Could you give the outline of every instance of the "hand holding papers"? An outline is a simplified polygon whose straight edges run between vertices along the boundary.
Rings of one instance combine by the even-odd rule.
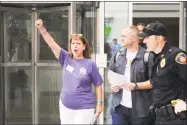
[[[114,72],[110,70],[108,72],[108,78],[110,85],[111,83],[111,88],[113,92],[118,92],[121,88],[125,88],[127,90],[125,91],[130,91],[135,89],[136,85],[135,84],[130,82],[128,77],[127,77],[124,75],[119,74]]]
[[[119,85],[115,86],[117,85],[111,85],[111,90],[114,92],[119,92],[119,91],[121,88],[121,86],[117,86]]]
[[[113,86],[121,86],[125,84],[128,84],[129,83],[128,78],[124,75],[119,74],[114,72],[110,70],[108,72],[108,77],[109,83]]]
[[[131,83],[131,81],[129,84],[125,84],[120,87],[122,88],[126,88],[128,90],[135,90],[136,86],[135,83]]]

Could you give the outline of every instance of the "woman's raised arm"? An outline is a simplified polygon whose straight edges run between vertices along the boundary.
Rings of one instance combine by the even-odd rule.
[[[36,28],[39,30],[45,41],[51,49],[57,59],[58,59],[60,54],[61,48],[54,40],[51,36],[46,30],[43,26],[43,21],[40,19],[36,21],[35,24]]]

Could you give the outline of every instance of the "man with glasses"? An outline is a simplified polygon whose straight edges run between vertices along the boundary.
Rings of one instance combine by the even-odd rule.
[[[151,54],[153,58],[149,58],[149,72],[150,82],[142,83],[136,83],[139,89],[146,89],[151,87],[152,85],[153,97],[153,103],[154,109],[156,113],[156,119],[155,124],[158,125],[163,125],[167,124],[174,125],[186,125],[186,111],[183,111],[183,115],[179,114],[176,114],[174,110],[174,106],[171,102],[178,99],[183,100],[187,98],[186,92],[187,90],[185,89],[187,85],[187,53],[184,51],[176,47],[171,46],[167,40],[168,34],[168,32],[166,26],[161,23],[157,22],[155,23],[151,23],[149,24],[144,28],[143,32],[138,34],[139,37],[144,37],[144,42],[147,46],[147,51],[150,51],[150,56]]]

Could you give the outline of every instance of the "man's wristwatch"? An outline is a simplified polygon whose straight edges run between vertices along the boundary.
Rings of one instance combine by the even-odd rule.
[[[139,84],[135,83],[135,90],[139,89],[138,85]]]

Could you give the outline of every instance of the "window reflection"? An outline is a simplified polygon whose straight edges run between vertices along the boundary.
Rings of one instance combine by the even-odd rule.
[[[121,40],[120,36],[122,29],[128,26],[129,16],[128,18],[129,13],[129,9],[128,11],[129,6],[129,2],[105,2],[105,20],[104,25],[105,33],[104,31],[105,38],[104,51],[107,55],[108,66],[113,53],[115,53],[120,47],[116,47],[116,44],[112,44],[116,42],[121,45]],[[108,81],[108,77],[107,72],[108,72],[108,68],[106,68],[105,71],[105,84],[104,88],[105,94],[104,116],[104,124],[112,124],[112,119],[110,114],[111,104],[111,92],[110,85]],[[118,48],[114,50],[116,51],[114,52],[113,52],[114,48]]]
[[[6,36],[5,34],[8,43],[8,47],[7,50],[8,56],[6,60],[9,61],[13,62],[17,61],[21,61],[25,62],[26,61],[30,61],[31,59],[31,15],[29,14],[8,14],[4,16],[7,20],[6,23],[6,27],[5,27],[7,30]]]
[[[32,86],[31,79],[31,71],[30,69],[26,69],[19,67],[15,68],[8,68],[6,75],[7,75],[7,87],[6,89],[8,98],[6,99],[5,99],[8,105],[6,105],[8,111],[7,112],[7,120],[9,124],[13,123],[14,124],[32,124],[32,95],[31,90]]]
[[[1,85],[6,86],[5,94],[6,94],[5,98],[7,103],[6,108],[7,109],[5,119],[6,124],[31,124],[35,123],[44,124],[60,124],[58,103],[62,85],[62,79],[61,77],[62,73],[61,69],[57,65],[53,65],[56,59],[48,46],[44,41],[40,34],[38,34],[36,42],[34,37],[35,31],[32,35],[32,23],[36,20],[31,19],[31,15],[40,15],[37,17],[42,19],[46,28],[58,44],[66,50],[68,49],[68,38],[69,34],[68,28],[70,20],[69,19],[68,10],[60,10],[58,11],[51,8],[51,11],[46,12],[42,10],[42,4],[34,4],[36,8],[36,12],[35,10],[28,12],[29,14],[22,14],[28,11],[19,11],[15,8],[9,7],[12,8],[3,14],[3,16],[5,19],[4,25],[5,34],[2,35],[7,37],[5,38],[1,37],[1,39],[5,39],[6,41],[2,40],[3,44],[7,44],[7,48],[3,48],[7,52],[1,51],[0,54],[3,54],[6,58],[3,67],[3,80]],[[82,25],[79,25],[81,31],[88,40],[92,48],[96,47],[96,11],[94,7],[94,2],[90,2],[90,4],[84,2],[80,2],[84,6],[80,5],[85,15],[82,15]],[[21,62],[25,62],[30,61],[34,62],[34,66],[31,68],[25,67],[27,68],[19,67],[26,64]],[[26,4],[20,4],[19,6],[25,7],[29,7],[33,6],[33,4],[28,4],[25,6]],[[42,61],[49,62],[47,67],[43,66]],[[38,93],[37,94],[32,96],[32,92],[35,93],[37,89]],[[34,46],[31,47],[31,41],[34,41]],[[37,73],[35,78],[35,68],[37,69]],[[37,110],[31,108],[39,106]],[[43,12],[39,12],[38,5],[42,11]],[[37,82],[37,86],[34,86],[36,80]],[[0,44],[0,48],[5,45]],[[34,53],[30,53],[32,48]],[[15,63],[6,63],[8,62],[17,62]],[[12,12],[16,9],[16,12]],[[37,48],[37,52],[35,56],[35,54]],[[37,59],[35,63],[36,57]],[[38,99],[37,101],[34,99]],[[48,68],[53,67],[55,68]],[[1,75],[1,69],[0,72]]]
[[[39,113],[39,124],[58,124],[60,123],[59,112],[59,98],[62,86],[62,79],[61,74],[62,76],[62,72],[61,68],[55,69],[49,69],[39,68],[38,73],[37,71],[38,81],[37,79],[38,87],[37,85],[38,91],[38,95]]]
[[[68,17],[68,10],[65,10],[61,11],[54,12],[56,11],[54,11],[50,13],[48,12],[44,12],[40,13],[40,14],[39,18],[43,20],[44,24],[44,26],[54,39],[58,44],[59,45],[66,50],[68,50],[68,24],[69,26]],[[40,47],[39,59],[40,61],[45,60],[56,60],[56,59],[51,50],[45,42],[42,36],[40,34],[40,44],[39,49]]]
[[[96,48],[97,44],[96,37],[97,39],[96,35],[97,37],[96,30],[97,30],[96,27],[96,21],[97,23],[96,19],[97,15],[95,5],[98,3],[96,2],[83,2],[85,3],[77,4],[76,7],[76,32],[78,33],[82,33],[87,40],[88,40],[89,45],[91,49],[91,53],[96,53]]]

